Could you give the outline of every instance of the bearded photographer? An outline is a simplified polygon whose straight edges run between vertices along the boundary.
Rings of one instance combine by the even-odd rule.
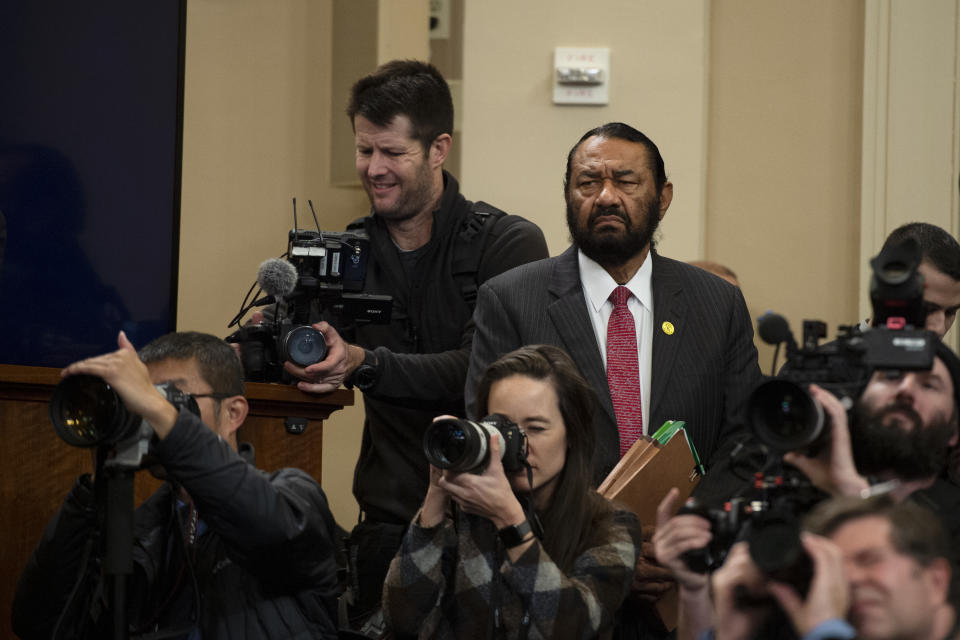
[[[910,371],[875,371],[855,405],[851,420],[840,401],[832,394],[813,385],[810,392],[829,416],[832,426],[830,444],[815,458],[796,452],[785,453],[784,460],[800,469],[817,486],[832,495],[856,495],[869,491],[871,485],[886,482],[894,499],[915,501],[935,512],[954,541],[960,543],[960,487],[944,477],[948,461],[958,442],[958,408],[960,404],[960,359],[945,345],[937,340],[933,365],[930,370]]]
[[[874,492],[888,492],[894,500],[915,502],[934,514],[956,548],[960,539],[960,488],[943,476],[951,450],[957,443],[957,411],[960,388],[960,360],[948,347],[937,341],[932,369],[915,371],[875,371],[854,406],[852,421],[837,396],[813,384],[809,392],[823,408],[832,427],[828,444],[813,458],[798,452],[785,453],[782,459],[800,469],[826,495],[841,496],[867,495]],[[656,557],[678,578],[682,624],[680,638],[690,638],[711,619],[709,600],[706,596],[707,575],[691,571],[682,557],[689,551],[706,547],[713,537],[710,522],[698,515],[686,514],[671,517],[677,507],[675,493],[671,492],[659,507],[657,533],[654,539]],[[952,553],[946,556],[957,566]]]
[[[153,432],[149,451],[167,482],[133,513],[132,574],[112,585],[107,556],[119,550],[107,547],[102,555],[91,551],[99,539],[111,540],[96,496],[115,472],[98,463],[96,484],[88,473],[78,478],[58,513],[49,523],[20,580],[13,608],[13,629],[22,638],[111,638],[111,618],[129,621],[115,630],[117,637],[233,639],[242,638],[336,638],[336,568],[334,556],[334,524],[323,492],[315,480],[297,468],[265,473],[253,467],[253,448],[236,440],[248,411],[240,362],[230,345],[213,336],[193,332],[166,334],[144,347],[139,355],[121,331],[117,351],[72,364],[63,370],[64,377],[86,374],[98,377],[115,391],[126,410],[146,420]],[[155,385],[170,383],[189,398],[179,411]],[[112,587],[125,581],[126,589],[112,594]]]
[[[555,346],[525,346],[491,363],[480,380],[477,397],[480,415],[501,414],[525,432],[528,448],[524,464],[507,474],[500,459],[503,440],[499,433],[490,437],[489,461],[481,470],[461,471],[431,467],[431,483],[422,507],[415,517],[387,574],[383,606],[392,630],[425,638],[503,637],[508,638],[612,638],[615,613],[628,594],[640,546],[639,525],[634,515],[616,509],[592,489],[592,412],[596,406],[593,392],[567,354]]]
[[[363,393],[364,418],[362,443],[353,478],[353,491],[360,509],[360,521],[352,528],[348,544],[348,590],[345,596],[351,626],[373,637],[383,631],[379,608],[384,576],[410,520],[425,495],[429,482],[428,466],[419,444],[432,418],[443,413],[464,415],[464,389],[473,330],[471,321],[478,287],[490,278],[523,263],[549,256],[541,229],[521,216],[510,215],[484,202],[466,200],[455,177],[443,168],[453,141],[454,107],[447,81],[432,64],[414,60],[392,60],[356,81],[351,90],[347,111],[355,141],[355,169],[371,204],[370,215],[352,223],[347,229],[365,232],[371,243],[362,293],[392,297],[390,324],[353,324],[329,317],[314,326],[324,334],[330,352],[322,361],[302,368],[286,361],[285,370],[299,380],[297,388],[310,393],[325,393],[344,385]]]

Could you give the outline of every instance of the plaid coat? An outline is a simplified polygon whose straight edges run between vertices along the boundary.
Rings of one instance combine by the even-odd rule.
[[[616,613],[629,591],[640,547],[640,527],[634,514],[617,510],[608,541],[581,552],[569,574],[562,573],[537,540],[515,563],[509,561],[488,519],[458,512],[456,522],[449,516],[437,526],[428,529],[418,525],[419,513],[406,535],[400,551],[391,564],[384,588],[384,609],[391,628],[399,633],[418,634],[420,638],[560,638],[611,638]],[[521,620],[526,612],[529,622],[526,634],[521,633]]]

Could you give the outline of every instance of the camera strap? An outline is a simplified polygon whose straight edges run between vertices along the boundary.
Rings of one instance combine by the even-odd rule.
[[[491,230],[499,219],[507,215],[504,211],[482,201],[471,203],[470,211],[464,220],[458,235],[452,274],[460,289],[463,299],[472,309],[475,304],[479,286],[477,281],[480,264]]]
[[[503,587],[503,581],[500,568],[505,560],[505,550],[501,542],[496,540],[494,550],[494,564],[492,573],[491,596],[491,629],[487,637],[498,638],[505,638],[507,634],[502,615]],[[529,629],[531,621],[528,602],[521,594],[517,594],[523,604],[523,612],[518,623],[518,640],[526,640],[529,634]]]
[[[529,493],[518,495],[518,499],[525,514],[531,525],[531,528],[536,538],[542,541],[544,538],[544,532],[542,524],[532,502],[532,491],[533,485],[532,472],[532,468],[526,460],[524,460],[528,482],[528,486],[532,488]]]

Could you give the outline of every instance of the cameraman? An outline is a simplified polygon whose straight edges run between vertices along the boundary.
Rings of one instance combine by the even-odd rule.
[[[960,243],[947,231],[933,224],[922,222],[911,222],[894,229],[888,236],[881,251],[901,243],[909,237],[917,241],[921,252],[921,261],[917,270],[923,277],[923,304],[926,315],[925,328],[933,331],[942,339],[954,323],[960,304]]]
[[[372,214],[350,225],[369,234],[371,248],[363,293],[393,296],[393,311],[390,325],[332,326],[325,321],[314,325],[324,333],[330,353],[322,362],[303,368],[284,363],[302,391],[324,393],[345,384],[364,392],[365,420],[361,451],[354,475],[354,491],[363,519],[351,533],[349,551],[353,605],[349,613],[354,627],[377,609],[388,564],[399,547],[405,527],[415,513],[429,486],[429,471],[422,449],[422,437],[433,417],[442,413],[464,416],[463,393],[472,337],[471,319],[478,285],[511,267],[548,256],[543,234],[534,224],[480,202],[472,203],[461,196],[456,179],[442,168],[452,143],[453,107],[448,85],[435,67],[424,62],[394,60],[355,83],[347,111],[355,134],[357,171],[371,203]]]
[[[126,593],[116,599],[125,602],[130,634],[160,638],[336,638],[336,573],[333,520],[318,482],[298,469],[284,469],[268,474],[253,467],[253,450],[248,444],[238,445],[236,433],[248,414],[241,364],[231,346],[213,336],[193,332],[166,334],[150,343],[138,354],[121,331],[117,351],[71,364],[62,375],[88,374],[99,377],[112,387],[128,410],[145,419],[156,433],[149,450],[168,481],[134,513],[133,574],[126,578]],[[88,474],[77,480],[57,514],[48,525],[19,582],[13,606],[13,628],[20,638],[110,638],[112,616],[98,559],[90,550],[99,538],[96,486]],[[168,382],[195,398],[201,417],[186,409],[179,411],[153,385]]]
[[[500,414],[521,427],[527,438],[526,468],[507,474],[501,461],[501,434],[492,435],[488,462],[480,472],[431,469],[431,482],[423,505],[406,534],[401,551],[392,562],[384,590],[384,609],[393,630],[426,638],[612,638],[615,613],[628,594],[640,546],[640,527],[634,515],[617,509],[592,489],[593,411],[597,407],[594,393],[565,352],[551,345],[533,345],[510,352],[490,365],[479,380],[477,402],[479,415]]]
[[[855,405],[852,421],[840,401],[832,394],[812,384],[811,395],[823,406],[832,427],[830,442],[816,458],[793,452],[784,454],[783,459],[800,469],[818,488],[833,496],[855,496],[872,492],[871,484],[886,483],[894,500],[908,500],[923,506],[937,517],[957,549],[960,542],[960,488],[943,477],[950,453],[958,439],[957,425],[960,388],[960,359],[945,345],[937,340],[933,367],[926,371],[875,371]],[[681,557],[684,552],[705,547],[712,537],[708,520],[692,514],[673,516],[677,494],[674,489],[658,508],[658,526],[654,541],[656,557],[676,576],[680,592],[681,620],[703,620],[707,577],[688,570]]]
[[[960,404],[960,359],[945,345],[937,340],[933,367],[927,371],[875,371],[855,405],[852,421],[835,395],[813,385],[810,391],[829,416],[832,426],[830,446],[814,459],[793,451],[784,455],[784,460],[800,469],[816,485],[832,495],[858,495],[877,482],[892,482],[891,494],[897,499],[917,501],[935,512],[954,541],[960,541],[960,487],[944,477],[950,454],[958,443],[958,408]]]
[[[805,640],[823,639],[900,640],[940,640],[958,637],[958,621],[951,596],[950,545],[936,518],[924,508],[910,503],[897,503],[885,496],[863,500],[856,498],[839,498],[822,503],[807,518],[808,533],[802,541],[815,569],[807,596],[802,598],[792,587],[765,578],[750,559],[746,543],[735,544],[723,566],[713,576],[714,631],[702,635],[720,640],[779,637],[758,631],[774,611],[773,602],[785,613],[797,635]]]

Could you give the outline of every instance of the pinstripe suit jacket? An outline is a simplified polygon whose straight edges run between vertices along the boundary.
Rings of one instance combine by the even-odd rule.
[[[650,414],[648,423],[653,430],[669,419],[684,420],[704,463],[708,465],[734,445],[734,437],[743,433],[739,415],[743,402],[760,375],[750,318],[740,290],[712,274],[651,252],[654,317]],[[576,246],[572,246],[561,255],[520,266],[489,280],[481,287],[474,314],[475,330],[466,385],[467,412],[473,415],[477,382],[487,365],[501,355],[526,344],[552,344],[566,349],[597,394],[601,408],[595,415],[597,442],[595,461],[598,482],[612,469],[619,457],[619,435],[603,362],[588,314],[580,280]],[[726,477],[723,490],[717,485],[707,493],[726,492],[732,480]],[[663,322],[671,322],[675,330],[671,336],[662,330]]]

